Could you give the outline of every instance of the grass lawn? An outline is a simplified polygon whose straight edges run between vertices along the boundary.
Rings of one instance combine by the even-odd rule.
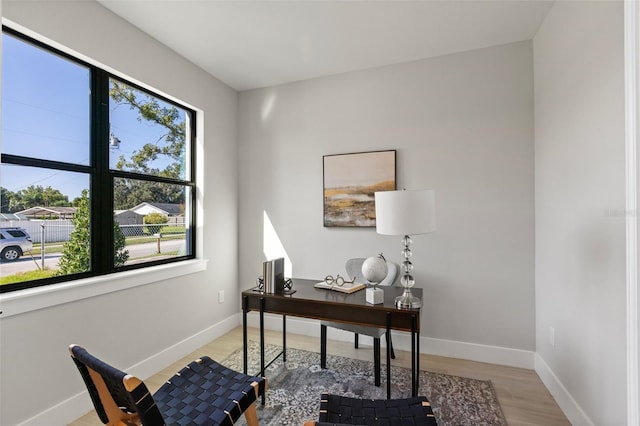
[[[41,279],[48,278],[54,275],[58,271],[48,269],[42,270],[38,269],[33,271],[24,272],[11,275],[4,277],[0,277],[0,285]]]

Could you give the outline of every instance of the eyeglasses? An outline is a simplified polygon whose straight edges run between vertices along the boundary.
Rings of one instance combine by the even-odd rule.
[[[338,286],[342,287],[345,283],[348,284],[353,284],[355,281],[355,276],[353,280],[349,281],[345,280],[342,276],[338,274],[334,280],[333,276],[329,275],[325,277],[325,283],[329,285],[331,285],[335,284]]]

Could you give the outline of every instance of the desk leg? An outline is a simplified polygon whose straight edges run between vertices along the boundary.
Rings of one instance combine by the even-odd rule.
[[[243,369],[244,374],[247,374],[248,366],[248,348],[247,325],[247,314],[248,298],[246,295],[243,299],[243,365],[244,371]]]
[[[327,336],[327,326],[322,324],[321,325],[321,348],[320,365],[321,369],[326,369],[326,358]]]
[[[386,351],[387,373],[387,399],[391,399],[391,349],[388,343],[391,330],[391,313],[387,311],[386,318],[386,330],[387,340]]]
[[[374,385],[379,388],[381,381],[381,374],[380,369],[381,371],[380,363],[381,365],[380,358],[380,338],[373,338],[374,356]]]
[[[413,314],[411,324],[411,344],[412,386],[412,396],[416,397],[418,392],[419,376],[419,336],[417,333],[417,317]]]
[[[286,362],[286,315],[283,315],[283,362]]]
[[[415,395],[416,397],[419,393],[420,361],[420,336],[419,332],[420,331],[416,331],[416,376],[417,374],[415,389],[416,387]],[[415,321],[417,322],[417,316]],[[417,326],[416,329],[417,330]]]
[[[260,300],[260,377],[264,377],[265,373],[265,354],[264,331],[264,322],[265,300],[263,296]],[[266,401],[265,397],[266,391],[262,396],[262,405],[264,405]]]

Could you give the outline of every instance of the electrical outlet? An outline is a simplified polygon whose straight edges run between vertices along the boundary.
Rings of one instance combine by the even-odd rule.
[[[224,290],[220,290],[218,293],[218,303],[220,304],[224,302]]]
[[[551,346],[555,348],[556,344],[556,340],[555,331],[554,327],[550,326],[549,327],[549,342]]]

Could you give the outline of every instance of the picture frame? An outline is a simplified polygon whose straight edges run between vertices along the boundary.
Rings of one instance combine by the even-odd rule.
[[[396,150],[385,150],[353,153],[327,155],[323,156],[323,205],[324,213],[323,217],[324,227],[375,227],[375,201],[374,192],[396,190]]]

